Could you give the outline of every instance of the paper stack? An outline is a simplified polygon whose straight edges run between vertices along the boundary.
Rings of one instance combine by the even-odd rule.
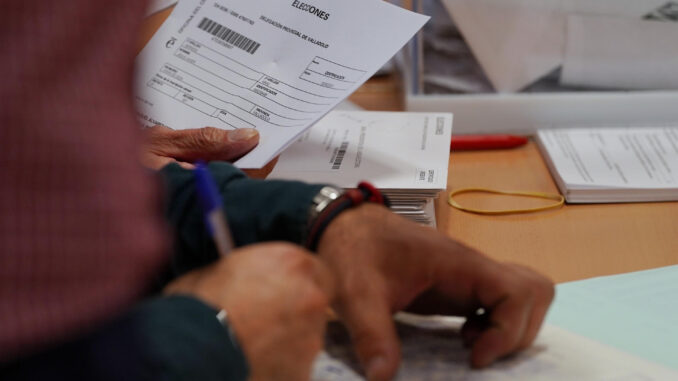
[[[678,127],[661,127],[619,128],[580,128],[539,130],[537,136],[537,141],[546,162],[560,190],[570,203],[640,202],[655,201],[678,201]]]
[[[300,180],[313,183],[329,183],[346,189],[353,188],[361,181],[369,181],[390,198],[393,212],[420,223],[435,226],[434,200],[440,192],[446,189],[453,116],[448,113],[425,113],[333,111],[304,133],[299,140],[282,153],[278,163],[269,178]]]

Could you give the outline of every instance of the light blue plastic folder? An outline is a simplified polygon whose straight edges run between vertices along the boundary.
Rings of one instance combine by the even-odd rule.
[[[678,266],[672,266],[657,269],[559,284],[555,300],[547,317],[547,322],[627,352],[674,369],[678,369]]]

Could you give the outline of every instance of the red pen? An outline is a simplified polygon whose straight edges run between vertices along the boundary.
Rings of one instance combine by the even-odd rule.
[[[526,137],[507,135],[458,135],[460,136],[452,136],[450,148],[452,150],[481,150],[514,148],[525,144],[529,141]]]

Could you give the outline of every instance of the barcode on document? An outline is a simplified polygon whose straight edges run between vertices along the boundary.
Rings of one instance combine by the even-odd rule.
[[[416,179],[415,181],[419,183],[434,183],[435,181],[436,174],[435,173],[435,169],[431,169],[417,168],[416,171]]]
[[[222,40],[239,48],[251,54],[254,54],[261,44],[242,35],[208,18],[204,18],[199,24],[198,27],[203,30]]]
[[[428,170],[428,175],[427,179],[428,183],[433,183],[435,178],[435,171],[433,170]]]
[[[347,151],[348,146],[349,142],[343,142],[340,147],[335,157],[332,167],[333,170],[339,169],[342,163]]]

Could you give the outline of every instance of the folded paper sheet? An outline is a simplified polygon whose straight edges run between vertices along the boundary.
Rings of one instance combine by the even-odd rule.
[[[139,115],[145,125],[162,124],[175,129],[197,128],[207,126],[229,129],[248,127],[258,129],[261,135],[259,146],[234,164],[242,168],[259,168],[271,160],[315,122],[354,91],[386,62],[421,28],[428,18],[380,0],[312,0],[283,2],[275,0],[248,1],[244,0],[182,0],[137,58],[136,98]]]

